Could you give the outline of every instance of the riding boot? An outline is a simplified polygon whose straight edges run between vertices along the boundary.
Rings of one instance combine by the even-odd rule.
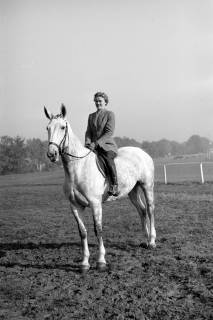
[[[114,161],[113,159],[112,161],[108,162],[108,167],[110,176],[111,184],[109,188],[108,194],[115,196],[118,196],[119,194],[118,188],[117,173]]]

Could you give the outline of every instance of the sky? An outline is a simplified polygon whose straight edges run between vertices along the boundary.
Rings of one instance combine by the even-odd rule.
[[[7,135],[14,137],[18,135],[24,138],[34,138],[47,139],[46,127],[47,123],[43,110],[44,105],[54,114],[59,113],[61,102],[67,107],[68,119],[74,132],[83,143],[87,124],[88,115],[96,110],[93,100],[94,92],[105,91],[109,97],[109,103],[107,107],[115,113],[116,123],[115,136],[132,138],[138,141],[156,141],[164,138],[181,142],[185,141],[194,134],[213,139],[213,0],[208,0],[4,0],[0,0],[0,136]]]

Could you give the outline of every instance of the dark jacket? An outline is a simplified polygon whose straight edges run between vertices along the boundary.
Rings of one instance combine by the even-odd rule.
[[[89,115],[88,122],[88,124],[85,136],[85,145],[89,145],[92,142],[96,143],[96,145],[98,145],[106,151],[113,151],[117,154],[117,146],[113,138],[113,135],[115,127],[115,117],[113,112],[106,109],[102,109],[99,111],[97,111]]]

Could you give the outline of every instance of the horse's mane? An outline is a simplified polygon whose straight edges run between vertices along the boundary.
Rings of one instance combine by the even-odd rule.
[[[83,147],[84,149],[84,147],[80,140],[73,132],[71,127],[68,122],[67,122],[69,130],[68,134],[71,134],[72,148],[74,150],[81,150]],[[70,138],[69,140],[69,147],[70,145]]]

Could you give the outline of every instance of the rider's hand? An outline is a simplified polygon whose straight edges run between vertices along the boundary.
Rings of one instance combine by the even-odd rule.
[[[90,145],[90,150],[94,151],[96,147],[96,145],[93,141]]]
[[[96,147],[96,144],[93,142],[91,143],[85,147],[89,148],[91,151],[94,151]]]

